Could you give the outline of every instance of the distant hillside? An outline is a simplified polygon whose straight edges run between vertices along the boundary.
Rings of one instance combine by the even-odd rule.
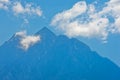
[[[11,39],[5,42],[0,48],[0,80],[120,80],[120,68],[108,59],[100,56],[97,52],[91,50],[87,45],[80,41],[74,38],[70,39],[67,37],[63,35],[57,36],[47,28],[43,28],[34,35],[39,35],[41,36],[41,40],[39,42],[32,46],[26,51],[19,47],[18,48],[20,39],[19,36],[17,36],[13,35]]]

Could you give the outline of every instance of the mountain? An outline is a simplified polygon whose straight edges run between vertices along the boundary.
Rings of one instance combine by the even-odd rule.
[[[5,42],[0,48],[0,80],[120,80],[120,69],[118,66],[108,59],[100,56],[97,52],[91,50],[87,45],[80,41],[74,38],[69,39],[69,38],[63,35],[56,36],[56,35],[47,28],[44,28],[42,29],[33,35],[39,35],[41,36],[41,40],[37,43],[36,44],[31,46],[27,51],[24,50],[19,47],[20,43],[20,37],[18,36],[13,35],[11,39]]]

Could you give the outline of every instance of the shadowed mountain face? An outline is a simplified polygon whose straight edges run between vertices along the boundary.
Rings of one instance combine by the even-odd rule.
[[[40,35],[41,37],[41,41],[36,44],[32,46],[26,51],[22,50],[19,46],[20,45],[19,42],[20,41],[19,36],[14,36],[9,40],[4,43],[0,48],[0,80],[120,80],[120,68],[117,66],[112,62],[106,58],[104,58],[100,56],[95,52],[90,50],[90,48],[85,44],[81,42],[74,38],[70,39],[67,37],[62,35],[58,36],[57,36],[48,29],[47,28],[43,28],[38,32],[34,35]]]

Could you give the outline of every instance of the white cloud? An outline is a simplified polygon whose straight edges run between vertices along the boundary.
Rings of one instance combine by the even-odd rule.
[[[120,32],[120,17],[119,17],[115,19],[115,25],[117,29],[117,32]]]
[[[41,16],[42,15],[42,11],[41,11],[40,7],[35,7],[31,4],[27,3],[24,7],[20,2],[15,2],[12,7],[14,13],[17,14],[21,14],[34,15]]]
[[[58,13],[55,17],[52,22],[53,25],[59,23],[61,19],[63,22],[65,21],[69,22],[66,20],[69,20],[75,18],[85,12],[87,8],[87,6],[85,2],[79,2],[77,3],[70,9],[62,12],[63,13]],[[74,15],[73,16],[73,14],[74,14]]]
[[[42,15],[42,11],[40,7],[41,6],[38,6],[33,3],[26,3],[22,4],[24,3],[19,1],[5,0],[0,0],[0,9],[11,13],[15,16],[16,16],[21,19],[23,19],[23,23],[21,24],[28,24],[29,22],[29,18],[36,16],[37,16],[41,17]]]
[[[103,40],[105,43],[110,32],[111,33],[116,33],[116,32],[120,33],[120,0],[111,0],[108,2],[106,2],[106,6],[100,11],[96,9],[96,7],[93,3],[91,4],[86,4],[86,2],[84,1],[77,2],[71,9],[64,11],[60,13],[56,14],[52,20],[51,25],[55,28],[61,31],[63,35],[64,34],[67,35],[69,37],[82,37],[80,36],[85,37],[92,38],[96,37],[94,38],[99,38]],[[110,22],[112,21],[108,18],[111,17],[112,17],[115,22]]]
[[[26,31],[20,31],[22,32],[18,32],[17,31],[16,36],[20,36],[20,40],[21,38],[20,42],[21,48],[25,50],[28,50],[29,47],[35,44],[40,41],[40,36],[35,36],[31,35],[33,36],[28,36],[26,35]]]
[[[0,9],[7,10],[8,9],[9,1],[10,0],[0,0]]]
[[[0,0],[0,2],[9,2],[9,0]]]
[[[14,35],[24,37],[26,36],[26,31],[21,31],[19,32],[18,32]]]
[[[42,16],[42,9],[41,11],[40,6],[35,6],[34,3],[27,3],[23,5],[22,3],[18,1],[16,2],[17,1],[4,0],[0,0],[0,9],[7,10],[8,10],[14,14],[15,15],[28,15],[26,16],[30,15],[29,16],[31,15]]]

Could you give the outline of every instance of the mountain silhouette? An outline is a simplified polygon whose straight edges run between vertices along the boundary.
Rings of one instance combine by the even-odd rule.
[[[74,38],[71,38],[71,39],[63,35],[56,36],[53,32],[52,32],[47,28],[45,27],[33,35],[40,35],[41,39],[39,42],[34,45],[33,45],[27,50],[26,51],[20,48],[20,37],[14,35],[0,47],[0,80],[120,80],[120,69],[118,66],[108,59],[104,57],[102,57],[96,52],[91,50],[87,45],[80,41]]]

